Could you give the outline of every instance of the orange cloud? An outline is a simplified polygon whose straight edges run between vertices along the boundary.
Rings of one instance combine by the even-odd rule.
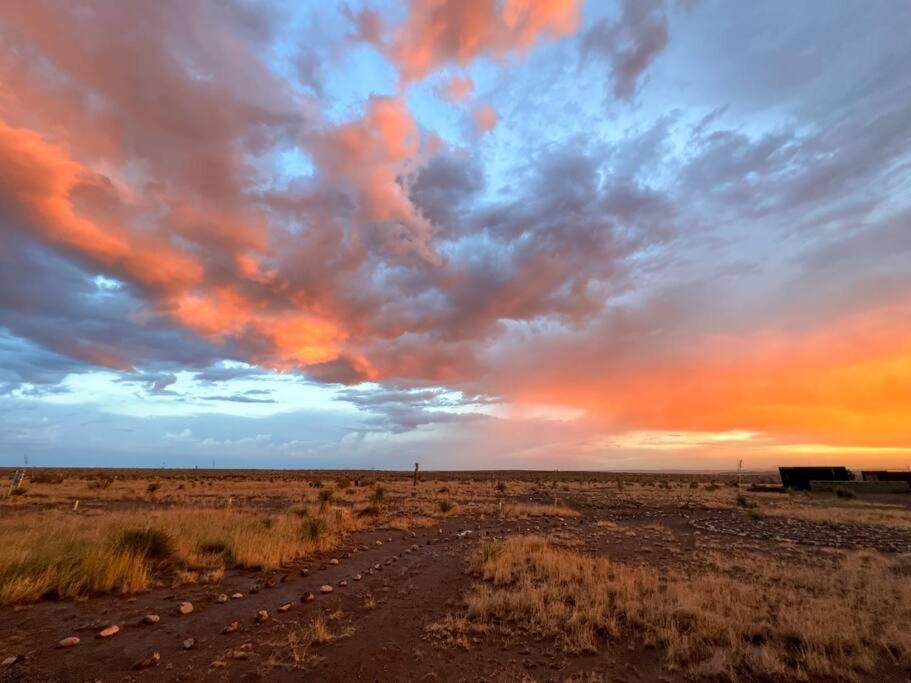
[[[450,62],[465,65],[484,53],[499,57],[530,49],[543,34],[557,39],[571,34],[578,28],[580,17],[578,0],[475,0],[468,2],[461,0],[412,0],[406,21],[395,31],[390,43],[379,45],[398,66],[402,80],[406,82],[420,79],[442,65]]]
[[[400,179],[408,171],[408,162],[417,157],[421,144],[420,135],[415,121],[402,100],[372,95],[361,118],[327,130],[317,136],[314,142],[314,153],[321,168],[332,178],[348,180],[357,197],[362,223],[379,223],[384,242],[391,252],[403,254],[413,253],[430,263],[438,263],[439,259],[432,244],[433,226],[412,203]]]
[[[482,105],[475,110],[473,114],[474,121],[478,132],[482,134],[490,132],[496,127],[498,120],[498,115],[496,109],[488,105]]]
[[[202,277],[201,268],[190,256],[171,245],[167,238],[152,231],[130,233],[118,223],[99,223],[84,216],[77,209],[73,200],[94,190],[102,194],[113,193],[108,180],[71,159],[62,147],[49,144],[33,131],[12,128],[0,119],[0,165],[5,193],[12,195],[18,208],[18,221],[23,229],[39,232],[45,240],[84,258],[97,266],[144,285],[162,290],[173,290],[198,284]]]
[[[446,100],[452,102],[463,102],[469,99],[474,89],[474,83],[472,79],[465,77],[454,76],[442,85],[439,91],[441,97]]]

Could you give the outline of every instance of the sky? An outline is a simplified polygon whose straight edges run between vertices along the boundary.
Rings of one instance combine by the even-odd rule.
[[[0,5],[0,465],[323,468],[530,469],[640,470],[764,468],[801,463],[900,468],[911,466],[911,19],[907,1],[737,3],[720,0],[381,0],[325,2],[34,0]]]

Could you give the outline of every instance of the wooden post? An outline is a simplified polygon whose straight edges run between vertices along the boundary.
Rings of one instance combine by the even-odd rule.
[[[420,463],[415,463],[414,475],[413,482],[413,486],[416,488],[418,482],[419,464]]]

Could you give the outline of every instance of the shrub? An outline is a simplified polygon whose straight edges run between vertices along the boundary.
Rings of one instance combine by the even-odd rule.
[[[452,510],[453,506],[451,502],[444,500],[443,501],[439,501],[438,506],[439,511],[443,514],[447,514]]]
[[[503,482],[498,482],[496,485],[496,490],[502,493],[506,491],[506,484]]]
[[[155,561],[164,561],[173,556],[175,551],[174,541],[168,533],[160,529],[152,528],[143,528],[139,529],[125,529],[114,539],[114,548],[121,552],[131,554]]]
[[[372,494],[370,500],[372,504],[378,508],[383,502],[385,498],[385,489],[381,485],[377,485]]]
[[[856,498],[856,493],[852,490],[841,487],[837,487],[835,490],[835,493],[838,498],[845,499],[852,499]]]
[[[160,484],[156,482],[153,482],[148,484],[147,489],[147,493],[149,494],[153,494],[160,489]]]
[[[320,517],[314,517],[310,516],[303,519],[301,524],[300,531],[301,538],[308,541],[316,543],[330,531],[326,520]]]

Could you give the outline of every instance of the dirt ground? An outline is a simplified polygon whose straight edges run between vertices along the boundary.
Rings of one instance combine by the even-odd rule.
[[[656,490],[617,493],[612,485],[596,479],[559,489],[560,500],[579,515],[511,519],[488,513],[471,514],[472,506],[462,499],[459,514],[433,519],[432,525],[403,528],[384,523],[349,534],[340,546],[268,571],[228,569],[218,583],[165,586],[134,595],[97,595],[77,600],[46,600],[3,607],[0,618],[0,681],[301,681],[689,681],[686,672],[667,668],[661,649],[633,641],[606,641],[596,654],[569,655],[550,642],[516,632],[476,635],[469,649],[442,644],[428,632],[428,626],[456,610],[475,581],[466,559],[483,543],[520,534],[539,534],[559,545],[618,561],[672,568],[684,565],[697,547],[735,555],[739,550],[796,556],[859,546],[885,553],[908,552],[911,535],[910,529],[799,519],[777,525],[776,518],[745,515],[736,505],[717,505],[714,498],[692,497],[688,480],[680,484],[675,498]],[[496,498],[497,505],[553,503],[555,485],[540,482],[524,485],[513,484]],[[98,511],[151,508],[173,504],[166,501],[101,499],[81,501],[82,507]],[[885,663],[870,680],[909,680],[907,671]],[[282,507],[281,495],[247,500],[268,511]],[[34,499],[31,506],[63,508],[71,504],[63,494],[50,500]],[[22,515],[33,509],[8,502],[0,506],[1,517]],[[80,645],[63,649],[57,644],[68,635],[80,638]],[[96,637],[101,630],[115,623],[120,631],[110,638]],[[890,500],[890,509],[908,510],[907,499]],[[178,604],[192,602],[192,613],[179,614]],[[160,657],[144,669],[139,663],[154,653]],[[319,622],[323,636],[313,639],[313,621]],[[144,624],[144,616],[159,615],[158,624]],[[727,483],[720,493],[731,499],[734,493]],[[456,476],[447,486],[457,488],[462,478]],[[234,621],[239,626],[231,633],[222,633]],[[774,506],[778,494],[763,494]],[[269,618],[256,620],[263,609]]]

